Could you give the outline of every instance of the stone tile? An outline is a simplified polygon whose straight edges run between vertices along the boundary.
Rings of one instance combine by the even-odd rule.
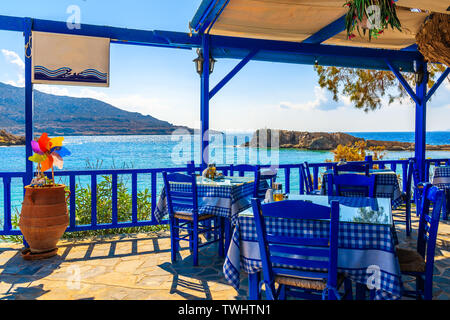
[[[188,248],[188,243],[181,242],[181,249],[177,263],[171,264],[170,239],[167,231],[157,233],[115,236],[72,242],[63,240],[60,244],[59,256],[48,260],[29,262],[24,261],[18,253],[21,245],[0,244],[0,299],[93,299],[119,300],[134,299],[146,300],[173,299],[218,299],[222,300],[237,299],[245,299],[248,286],[247,276],[243,273],[239,293],[224,280],[222,268],[224,259],[217,256],[217,244],[201,248],[199,253],[200,267],[192,267],[192,255]],[[440,228],[438,247],[436,253],[436,271],[434,294],[436,299],[448,300],[450,296],[450,250],[447,246],[450,242],[450,224],[444,224]],[[397,224],[401,246],[415,248],[417,236],[415,231],[410,239],[405,237],[404,224]],[[415,284],[413,279],[404,276],[405,287],[412,289]],[[80,276],[80,282],[76,285],[71,281],[78,271]],[[413,214],[413,224],[417,229],[417,218]]]

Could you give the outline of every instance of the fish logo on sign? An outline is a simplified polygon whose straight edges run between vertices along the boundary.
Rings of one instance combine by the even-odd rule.
[[[71,68],[65,67],[60,68],[55,70],[50,70],[42,66],[34,66],[34,76],[36,80],[53,81],[71,81],[93,83],[98,83],[107,84],[108,77],[107,73],[102,73],[95,69],[87,69],[79,73],[74,73]]]

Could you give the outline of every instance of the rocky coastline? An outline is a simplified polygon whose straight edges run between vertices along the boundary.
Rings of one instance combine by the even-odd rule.
[[[391,141],[367,140],[344,133],[340,132],[333,133],[319,132],[306,132],[282,130],[260,129],[254,133],[250,142],[242,145],[242,147],[263,148],[272,148],[272,142],[276,144],[277,140],[279,141],[279,148],[290,148],[310,150],[321,150],[326,151],[333,150],[339,145],[351,145],[359,141],[365,141],[368,147],[385,147],[385,151],[412,151],[416,148],[414,143]],[[450,143],[443,145],[427,145],[427,150],[434,151],[450,151]],[[273,148],[277,148],[274,144]]]
[[[4,130],[0,130],[0,146],[16,146],[25,145],[25,137],[21,136],[17,136],[9,133]]]

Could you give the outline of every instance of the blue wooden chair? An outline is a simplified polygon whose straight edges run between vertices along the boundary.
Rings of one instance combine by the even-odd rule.
[[[370,167],[370,163],[346,163],[344,164],[333,164],[333,174],[335,175],[339,175],[341,171],[342,172],[350,172],[361,173],[365,173],[366,176],[369,176]]]
[[[317,195],[321,194],[321,190],[317,189],[314,189],[314,186],[312,176],[310,171],[310,167],[308,163],[309,162],[304,162],[301,166],[302,173],[304,178],[304,182],[305,190],[306,194],[313,195]]]
[[[410,159],[409,161],[407,173],[406,188],[406,192],[402,194],[406,206],[405,213],[406,235],[409,236],[411,235],[412,226],[411,221],[411,211],[412,189],[412,184],[413,180],[414,172],[416,169],[415,163],[413,159]]]
[[[273,188],[273,183],[276,182],[277,174],[278,173],[277,169],[260,169],[259,172],[259,185],[257,198],[264,200],[265,198],[266,189],[261,188],[261,181],[265,180],[270,188]]]
[[[298,297],[312,299],[328,299],[333,300],[340,299],[338,289],[344,280],[344,276],[338,276],[337,266],[339,221],[339,204],[336,200],[331,202],[331,207],[318,205],[307,201],[289,200],[261,205],[260,199],[253,199],[252,203],[262,264],[262,269],[267,298],[271,300],[285,299],[287,294]],[[321,219],[329,221],[329,234],[323,238],[315,237],[301,237],[285,235],[278,235],[267,232],[267,219],[272,219],[315,220]],[[311,269],[321,270],[315,272]],[[279,284],[277,290],[275,284]]]
[[[244,176],[246,172],[252,172],[254,176],[254,181],[255,181],[253,189],[252,197],[255,198],[264,199],[266,190],[261,188],[261,179],[271,179],[277,175],[277,172],[261,172],[260,167],[252,165],[244,164],[238,165],[230,165],[230,174],[233,176],[236,171],[240,177]]]
[[[420,209],[420,215],[417,244],[417,250],[397,248],[397,254],[402,274],[412,276],[416,278],[416,290],[412,291],[404,290],[403,295],[409,297],[414,297],[418,299],[432,300],[434,263],[436,242],[438,231],[440,215],[443,203],[443,191],[428,183],[423,185],[423,194]],[[432,210],[430,213],[430,206],[432,202]]]
[[[179,241],[189,241],[189,245],[190,249],[193,254],[193,265],[198,266],[198,248],[220,240],[219,255],[224,256],[223,241],[223,219],[216,218],[216,216],[208,214],[201,214],[199,210],[198,202],[196,178],[195,174],[187,175],[179,173],[168,174],[164,171],[163,174],[169,218],[171,237],[171,256],[172,262],[176,261],[179,248]],[[210,233],[212,232],[220,234],[214,240],[199,244],[199,235],[205,233]],[[185,183],[187,187],[182,191],[173,191],[171,185],[175,183]],[[184,230],[188,233],[180,236],[180,230]],[[215,220],[214,226],[209,222]],[[200,222],[207,222],[204,226]]]
[[[328,175],[328,183],[327,190],[329,196],[361,196],[373,198],[375,197],[375,176],[373,175],[368,176],[356,174],[344,174],[340,175]],[[337,192],[334,194],[334,190]]]

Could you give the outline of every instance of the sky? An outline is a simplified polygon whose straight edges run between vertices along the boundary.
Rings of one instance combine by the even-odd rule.
[[[346,97],[341,97],[340,102],[334,102],[330,94],[318,86],[318,78],[312,66],[252,61],[225,86],[210,102],[210,128],[230,132],[236,131],[241,132],[264,128],[306,131],[384,132],[403,131],[414,131],[414,106],[408,99],[402,103],[385,104],[380,110],[366,113],[353,107]],[[200,128],[200,79],[194,68],[195,51],[111,44],[110,88],[35,85],[36,89],[48,93],[78,97],[90,97],[102,100],[122,109],[149,115],[172,123],[196,128]],[[73,5],[80,7],[81,23],[104,25],[150,30],[163,30],[189,32],[188,25],[200,4],[201,0],[47,0],[1,0],[0,15],[4,15],[66,21],[71,14],[66,11]],[[24,86],[24,39],[21,33],[0,31],[0,81],[17,86]],[[446,80],[428,105],[427,127],[429,131],[450,131],[450,84]],[[229,59],[219,59],[211,78],[211,89],[240,61]]]

